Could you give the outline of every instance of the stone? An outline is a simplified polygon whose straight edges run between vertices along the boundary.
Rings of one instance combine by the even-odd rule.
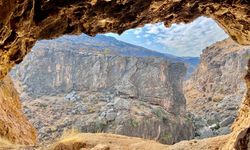
[[[77,95],[76,91],[73,91],[71,92],[65,96],[65,100],[66,99],[70,101],[76,101],[80,99],[80,97],[81,96]]]
[[[225,135],[230,133],[231,132],[230,127],[221,127],[223,128],[219,128],[218,131],[219,135]]]
[[[115,97],[114,101],[114,105],[116,109],[125,109],[126,110],[130,109],[130,104],[128,100],[127,99],[123,99],[119,97]]]
[[[226,118],[219,123],[220,127],[224,127],[229,125],[233,123],[234,119],[235,118],[230,116]]]
[[[116,111],[115,113],[113,109],[111,109],[107,111],[106,116],[105,116],[108,121],[112,121],[115,120],[115,119],[117,115]]]
[[[210,129],[215,130],[219,129],[220,128],[219,124],[211,124],[213,125],[209,126]]]
[[[212,130],[208,127],[205,127],[203,128],[198,131],[199,137],[199,138],[203,138],[202,139],[204,138],[211,137],[214,135]]]

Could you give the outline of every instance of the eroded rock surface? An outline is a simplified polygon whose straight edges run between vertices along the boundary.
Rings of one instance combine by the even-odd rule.
[[[19,96],[13,85],[13,84],[9,76],[7,76],[1,81],[0,86],[0,133],[0,137],[4,137],[6,139],[11,141],[12,142],[22,144],[34,144],[36,141],[36,133],[35,129],[28,121],[24,115],[22,111],[22,108],[21,103],[19,99]],[[1,148],[2,144],[1,146],[0,144],[0,150]]]
[[[249,1],[245,0],[220,1],[186,0],[172,0],[168,1],[162,0],[106,0],[88,0],[84,1],[80,0],[68,1],[51,0],[49,1],[41,0],[37,1],[31,0],[8,0],[0,2],[0,52],[0,77],[3,78],[14,64],[20,63],[25,55],[27,54],[38,39],[45,39],[54,38],[64,34],[78,34],[83,32],[92,35],[105,32],[114,32],[121,33],[125,30],[149,23],[164,22],[167,27],[174,23],[178,23],[182,22],[187,23],[202,15],[210,17],[216,20],[232,38],[241,44],[250,44],[250,31],[249,26],[250,22],[249,15]]]

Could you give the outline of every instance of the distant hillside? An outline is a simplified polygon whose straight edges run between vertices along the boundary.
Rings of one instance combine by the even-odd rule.
[[[174,62],[184,62],[188,69],[186,78],[187,77],[189,77],[199,63],[199,57],[178,57],[170,54],[157,52],[152,50],[147,49],[143,47],[138,46],[121,41],[118,40],[113,37],[102,35],[96,35],[95,37],[91,37],[84,34],[83,34],[79,36],[64,36],[60,38],[56,39],[52,41],[51,40],[47,40],[39,41],[35,46],[33,49],[46,48],[48,44],[51,50],[52,47],[56,50],[60,50],[60,48],[69,49],[67,50],[74,51],[78,51],[82,49],[86,52],[86,50],[90,52],[88,53],[93,53],[98,51],[100,52],[113,54],[117,54],[121,56],[126,56],[145,57],[152,56],[165,58]]]

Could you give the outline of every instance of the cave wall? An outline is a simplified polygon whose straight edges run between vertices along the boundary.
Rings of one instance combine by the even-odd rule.
[[[83,32],[93,36],[97,33],[112,32],[121,33],[127,29],[141,26],[147,23],[154,23],[163,21],[167,27],[174,23],[178,23],[182,22],[187,23],[202,15],[210,17],[216,20],[223,29],[230,35],[232,39],[243,45],[250,45],[250,2],[247,0],[208,0],[206,1],[200,0],[114,0],[37,0],[0,0],[0,78],[3,79],[14,65],[20,63],[25,55],[28,53],[37,40],[54,38],[64,34],[79,34]],[[249,139],[247,132],[249,131],[244,129],[249,127],[250,121],[249,113],[250,99],[249,97],[250,89],[242,106],[238,118],[233,127],[233,132],[231,138],[225,146],[231,148],[236,145],[241,146],[238,142],[243,143],[241,139]],[[250,73],[248,73],[246,82],[250,85]],[[236,137],[238,139],[236,143],[235,142]]]
[[[34,127],[30,124],[24,115],[22,111],[21,103],[19,98],[19,94],[15,89],[13,84],[9,76],[7,76],[1,81],[0,82],[0,138],[4,138],[9,140],[14,143],[27,144],[32,144],[36,143],[36,131]],[[1,148],[2,144],[1,146],[0,144],[0,150]]]

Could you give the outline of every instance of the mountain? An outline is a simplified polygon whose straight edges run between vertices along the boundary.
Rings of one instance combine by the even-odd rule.
[[[239,45],[230,39],[226,39],[226,40],[218,42],[210,46],[203,50],[201,57],[201,62],[197,69],[189,79],[185,82],[184,87],[184,91],[187,101],[187,110],[193,113],[199,121],[198,122],[197,126],[200,126],[197,128],[202,128],[197,135],[202,137],[201,133],[205,130],[207,134],[206,136],[215,136],[219,134],[226,134],[230,132],[230,127],[236,117],[238,110],[247,88],[245,84],[244,77],[247,72],[247,67],[248,61],[250,54],[250,46],[243,46]]]
[[[150,50],[143,47],[138,46],[121,41],[118,40],[113,37],[104,35],[100,35],[100,34],[93,37],[83,34],[79,35],[81,36],[73,36],[73,35],[61,37],[52,41],[50,40],[43,40],[38,42],[35,46],[36,47],[44,47],[47,45],[45,44],[50,44],[50,48],[56,48],[59,43],[61,46],[62,42],[66,48],[67,47],[68,50],[73,50],[71,51],[82,49],[88,50],[91,54],[91,50],[96,51],[98,51],[108,53],[112,52],[114,54],[118,54],[121,56],[125,56],[146,57],[151,56],[156,57],[160,57],[165,58],[174,62],[184,62],[187,68],[187,72],[186,79],[190,76],[195,69],[199,63],[199,57],[180,57],[165,53],[161,53],[156,51]]]

